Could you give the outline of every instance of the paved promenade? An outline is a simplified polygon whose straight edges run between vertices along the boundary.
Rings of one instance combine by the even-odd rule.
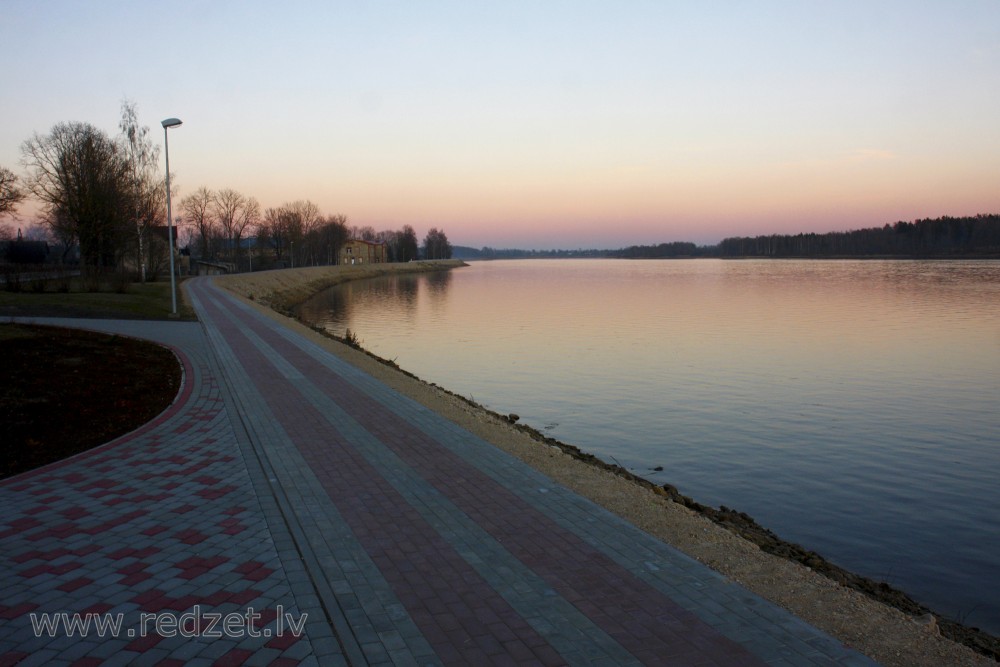
[[[42,320],[154,339],[172,347],[184,363],[184,386],[175,404],[152,423],[107,445],[48,467],[0,482],[0,665],[194,664],[211,665],[869,665],[867,658],[644,533],[237,301],[203,278],[186,283],[201,322]],[[66,632],[74,613],[91,622],[86,635]]]

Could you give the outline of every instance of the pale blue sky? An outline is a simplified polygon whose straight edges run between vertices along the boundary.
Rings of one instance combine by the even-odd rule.
[[[76,2],[0,0],[0,56],[6,67],[0,109],[0,164],[20,171],[20,143],[60,121],[86,121],[115,133],[123,96],[137,102],[140,118],[162,142],[161,119],[176,115],[185,125],[171,132],[171,161],[180,198],[200,186],[236,188],[267,207],[310,198],[326,213],[345,213],[353,223],[384,228],[441,226],[457,244],[532,247],[609,247],[674,240],[712,242],[729,235],[854,228],[919,217],[1000,211],[1000,2],[423,2]]]

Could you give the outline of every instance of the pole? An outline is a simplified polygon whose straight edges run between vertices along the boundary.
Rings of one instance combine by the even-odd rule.
[[[173,231],[173,226],[171,206],[170,178],[169,167],[168,126],[164,126],[165,142],[166,172],[167,217],[168,219],[168,238],[170,269],[171,286],[172,308],[171,315],[177,317],[176,287],[175,278]]]

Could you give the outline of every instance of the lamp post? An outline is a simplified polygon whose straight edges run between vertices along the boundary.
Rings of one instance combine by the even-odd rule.
[[[165,143],[166,173],[167,215],[168,223],[168,239],[170,266],[172,308],[171,315],[177,317],[176,287],[175,278],[173,233],[173,226],[171,204],[168,135],[168,129],[172,127],[177,127],[181,125],[182,121],[176,118],[169,118],[160,122],[164,129]]]

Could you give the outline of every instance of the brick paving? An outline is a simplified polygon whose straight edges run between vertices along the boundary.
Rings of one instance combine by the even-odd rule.
[[[184,365],[184,385],[172,408],[136,432],[68,460],[0,482],[0,664],[409,665],[871,665],[872,661],[570,491],[232,298],[204,278],[186,284],[202,322],[50,321],[149,338],[170,346]],[[100,635],[92,626],[86,636],[32,627],[42,613],[121,618],[121,627]],[[204,628],[215,617],[233,622],[228,630]]]

